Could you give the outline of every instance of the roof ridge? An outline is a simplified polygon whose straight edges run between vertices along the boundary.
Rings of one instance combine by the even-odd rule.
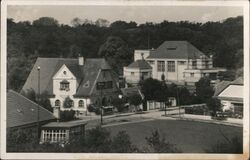
[[[41,108],[46,111],[48,112],[54,117],[53,113],[43,107],[36,103],[24,96],[12,90],[7,91],[10,92],[11,92],[17,95],[18,96],[19,96],[27,100],[35,105],[39,106],[39,108]]]

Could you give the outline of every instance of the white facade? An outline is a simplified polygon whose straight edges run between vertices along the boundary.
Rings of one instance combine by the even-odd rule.
[[[243,85],[235,85],[231,84],[218,95],[218,97],[221,101],[223,111],[231,110],[232,111],[237,113],[242,112],[243,112]]]
[[[56,96],[52,98],[50,98],[51,106],[55,108],[59,107],[59,109],[63,111],[72,109],[73,110],[81,112],[79,113],[83,113],[87,112],[87,105],[90,104],[90,99],[86,98],[74,98],[73,96],[76,92],[76,90],[79,84],[77,81],[76,77],[73,74],[67,67],[66,65],[63,65],[55,75],[54,74],[53,81],[53,94]],[[69,97],[72,101],[73,99],[73,103],[71,108],[64,108],[63,105],[64,102],[67,97]],[[63,84],[61,83],[68,83],[68,87],[67,85],[66,88],[62,88],[62,87],[66,87],[61,85]]]
[[[127,83],[133,84],[137,84],[140,80],[150,78],[152,75],[152,70],[150,69],[146,69],[132,68],[124,67],[124,76]]]
[[[162,75],[164,75],[166,80],[175,81],[184,81],[184,71],[187,67],[187,60],[185,59],[146,59],[149,64],[151,65],[152,69],[152,78],[160,80],[162,80]],[[171,70],[170,68],[171,65]]]

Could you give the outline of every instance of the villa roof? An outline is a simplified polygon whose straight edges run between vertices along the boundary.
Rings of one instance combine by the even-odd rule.
[[[235,80],[233,81],[222,81],[218,83],[215,87],[215,91],[214,96],[217,96],[222,92],[230,85],[243,85],[243,77],[240,77]]]
[[[186,41],[166,41],[163,43],[146,58],[151,59],[158,58],[177,59],[197,59],[201,57],[199,56],[205,56],[204,54],[190,43]]]
[[[38,78],[38,74],[37,67],[40,66],[40,92],[42,93],[46,91],[49,95],[53,95],[53,77],[64,64],[65,64],[68,69],[72,72],[77,79],[80,84],[79,85],[77,89],[76,95],[81,96],[90,96],[92,88],[94,87],[94,83],[97,78],[98,78],[98,74],[100,70],[110,70],[110,72],[112,72],[112,76],[116,76],[116,73],[112,70],[110,66],[105,59],[101,58],[89,58],[85,59],[83,67],[78,64],[78,59],[54,58],[41,58],[39,57],[36,62],[33,68],[22,89],[24,91],[26,91],[32,88],[37,94]]]
[[[37,122],[37,110],[39,106],[39,122],[51,120],[55,119],[55,118],[51,112],[42,107],[30,100],[16,92],[11,90],[9,90],[7,94],[7,128],[23,126],[33,124]]]
[[[139,59],[141,60],[137,60],[129,65],[128,68],[132,68],[145,69],[152,69],[152,67],[147,63],[149,62],[147,62],[143,59]]]

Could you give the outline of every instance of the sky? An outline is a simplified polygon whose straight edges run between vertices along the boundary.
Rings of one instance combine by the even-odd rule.
[[[179,21],[186,20],[192,22],[200,22],[204,23],[208,21],[220,21],[225,19],[229,17],[235,17],[241,15],[243,15],[243,11],[242,7],[226,6],[62,6],[32,5],[9,5],[7,9],[7,18],[13,18],[15,22],[24,21],[32,21],[37,19],[41,17],[52,17],[58,20],[60,24],[71,24],[71,20],[77,17],[81,19],[87,19],[95,21],[99,18],[106,19],[111,23],[118,20],[128,21],[126,22],[134,21],[139,24],[147,22],[159,23],[165,20],[170,21]]]

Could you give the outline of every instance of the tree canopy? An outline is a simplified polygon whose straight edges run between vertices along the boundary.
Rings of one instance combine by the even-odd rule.
[[[37,57],[68,57],[70,58],[77,57],[79,53],[86,58],[90,57],[94,58],[103,57],[107,59],[117,72],[121,73],[123,65],[127,65],[133,61],[133,51],[136,49],[147,49],[156,48],[166,40],[187,40],[207,55],[212,54],[214,58],[214,66],[219,67],[225,67],[229,69],[237,71],[243,67],[243,16],[233,18],[229,18],[219,22],[213,22],[199,23],[184,21],[175,22],[165,21],[158,23],[153,23],[147,22],[143,24],[137,24],[134,22],[116,21],[110,24],[107,20],[99,19],[94,22],[90,20],[76,17],[71,21],[72,26],[60,24],[57,20],[51,17],[41,17],[31,22],[28,21],[16,22],[12,19],[7,19],[7,46],[8,68],[8,88],[19,91],[23,85]]]

